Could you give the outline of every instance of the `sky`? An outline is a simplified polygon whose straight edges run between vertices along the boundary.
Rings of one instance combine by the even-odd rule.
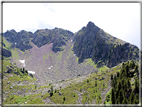
[[[78,31],[83,27],[86,26],[89,21],[93,22],[94,24],[113,36],[118,38],[135,45],[139,47],[140,49],[140,4],[138,3],[3,3],[3,32],[5,32],[8,30],[14,29],[18,32],[22,30],[30,31],[34,33],[37,29],[53,29],[56,27],[71,31],[74,33]]]

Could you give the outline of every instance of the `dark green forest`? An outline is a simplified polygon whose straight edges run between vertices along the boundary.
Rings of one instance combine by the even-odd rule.
[[[122,63],[122,69],[120,70],[120,74],[118,71],[117,74],[113,75],[111,75],[111,81],[112,79],[111,84],[112,88],[111,97],[112,104],[138,104],[139,102],[139,78],[138,65],[135,64],[133,60],[131,62],[127,61],[126,63]],[[131,77],[132,78],[135,80],[134,83],[134,87],[133,89],[130,81]]]

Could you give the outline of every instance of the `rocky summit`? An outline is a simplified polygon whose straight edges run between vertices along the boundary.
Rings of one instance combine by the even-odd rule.
[[[98,67],[105,65],[109,67],[113,67],[122,62],[124,62],[128,60],[138,60],[139,58],[139,54],[138,56],[139,51],[138,47],[119,39],[112,36],[101,29],[94,24],[95,23],[89,22],[86,27],[84,27],[79,31],[75,34],[75,36],[73,48],[74,53],[76,54],[79,59],[79,63],[81,63],[85,60],[84,59],[90,58],[96,63],[94,64],[98,64]]]

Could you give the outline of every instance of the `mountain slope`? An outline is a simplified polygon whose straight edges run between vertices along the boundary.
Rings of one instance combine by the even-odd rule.
[[[75,54],[79,57],[79,63],[81,63],[85,60],[83,59],[92,58],[96,65],[97,63],[99,68],[100,67],[104,65],[108,65],[106,66],[111,67],[115,66],[120,63],[124,61],[124,62],[128,60],[138,60],[139,56],[138,55],[139,51],[138,47],[137,47],[126,42],[116,38],[105,32],[94,24],[95,23],[89,22],[87,25],[87,27],[84,27],[74,35],[75,37],[74,41],[74,45],[73,50]]]
[[[26,64],[25,68],[30,71],[34,71],[36,72],[35,77],[39,79],[39,81],[45,82],[47,80],[54,80],[56,81],[75,77],[89,74],[93,72],[99,71],[103,69],[107,70],[109,66],[110,67],[113,67],[117,65],[122,62],[126,62],[128,60],[138,60],[138,53],[139,49],[135,46],[114,37],[105,32],[91,22],[89,22],[86,27],[84,27],[79,31],[73,35],[73,33],[69,31],[58,28],[52,29],[53,30],[48,29],[44,29],[38,30],[34,33],[29,32],[22,30],[23,31],[17,33],[16,31],[12,30],[7,32],[3,34],[4,38],[4,42],[7,48],[8,41],[10,44],[7,49],[9,49],[12,53],[11,61],[16,63],[19,67],[23,67],[22,66],[19,60],[25,60],[25,64]]]

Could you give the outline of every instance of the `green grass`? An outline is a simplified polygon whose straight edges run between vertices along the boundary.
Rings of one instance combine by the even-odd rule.
[[[41,98],[34,98],[36,99],[32,99],[26,104],[44,104],[46,103],[42,102]]]
[[[49,98],[55,103],[60,104],[64,104],[62,103],[67,104],[76,104],[76,100],[78,99],[78,96],[76,92],[75,91],[74,92],[72,88],[72,90],[69,88],[65,88],[67,89],[62,89],[59,91],[63,94],[61,95],[58,94],[58,89],[56,93],[54,92],[52,97]],[[65,101],[63,101],[63,99],[65,96]],[[75,98],[74,96],[75,94]]]
[[[8,42],[4,37],[3,39],[3,43],[7,46],[4,46],[8,49],[12,49],[11,48],[12,43]]]
[[[46,58],[47,60],[49,57],[48,53],[47,55],[45,55],[43,54],[42,56],[43,58],[44,63]]]
[[[51,95],[48,93],[47,93],[42,96],[43,98],[44,99],[45,99]]]
[[[19,52],[18,54],[17,48],[9,50],[12,52],[12,58],[20,59]]]
[[[61,59],[62,57],[62,55],[63,51],[61,51],[57,57],[57,61]]]
[[[104,67],[100,67],[99,70],[100,71],[105,71],[109,69],[107,66],[102,66]]]
[[[85,65],[89,65],[95,67],[93,68],[97,68],[97,64],[94,63],[91,58],[87,58],[89,59],[86,59]],[[106,66],[103,66],[99,68],[99,71],[104,71],[110,69]],[[99,62],[98,61],[98,63],[99,63]]]
[[[30,95],[23,97],[19,98],[18,97],[15,101],[16,104],[21,104],[29,100],[27,99],[30,99],[31,95]]]
[[[106,94],[106,99],[105,104],[112,104],[111,99],[111,88]]]

